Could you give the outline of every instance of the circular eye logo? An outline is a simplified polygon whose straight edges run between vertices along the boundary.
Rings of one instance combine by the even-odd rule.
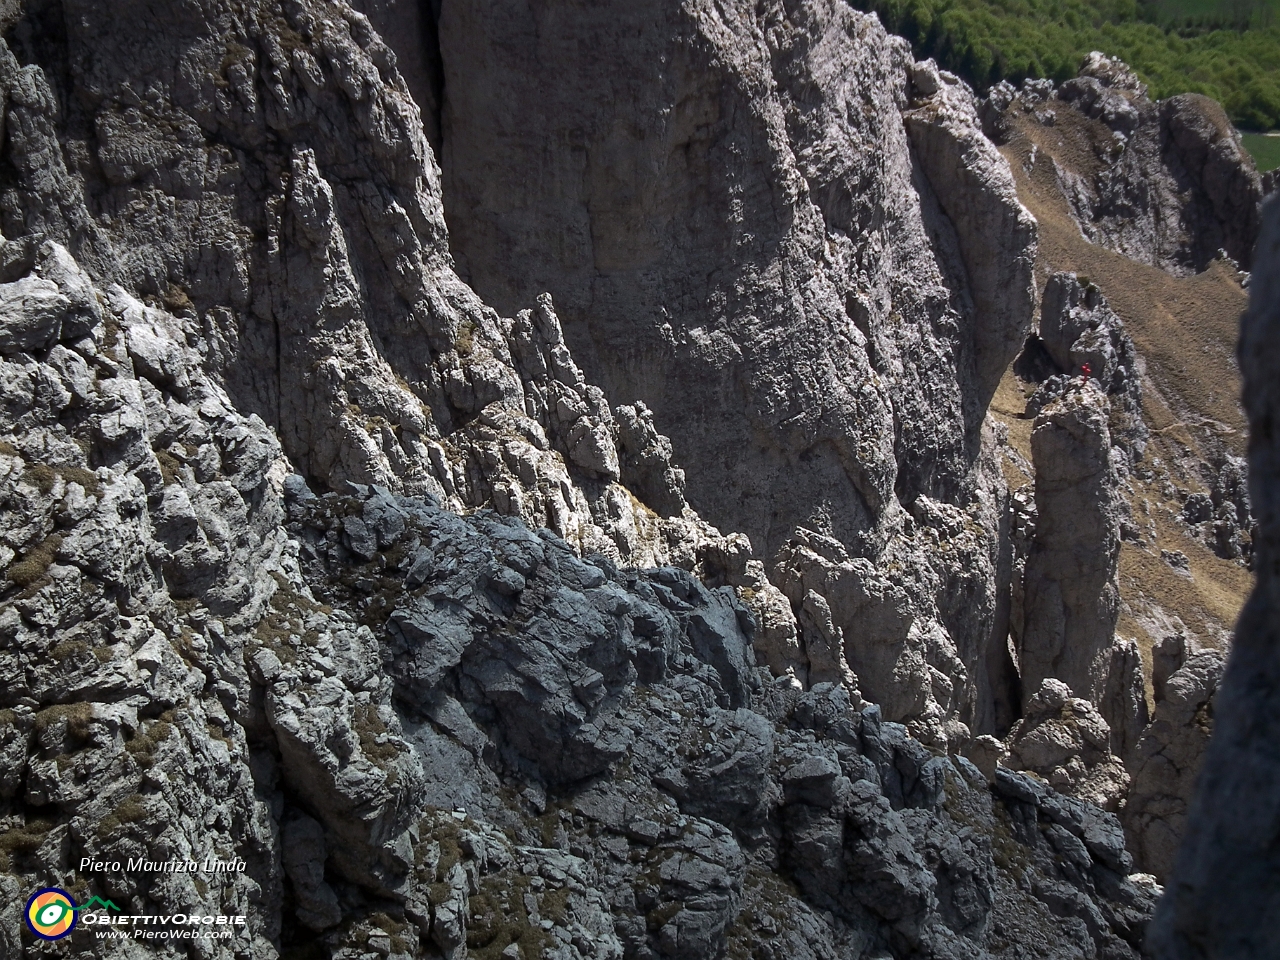
[[[59,940],[69,935],[75,927],[78,918],[74,902],[66,892],[57,888],[46,888],[37,892],[29,899],[26,909],[26,919],[29,927],[36,936],[46,940]]]

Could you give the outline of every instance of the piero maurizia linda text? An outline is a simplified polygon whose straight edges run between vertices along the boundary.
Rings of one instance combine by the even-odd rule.
[[[142,857],[131,858],[126,861],[109,861],[85,857],[80,860],[78,871],[92,873],[115,872],[138,873],[235,873],[244,872],[247,865],[245,860],[235,857],[228,859],[209,857],[201,860],[172,858],[165,860],[153,860]]]

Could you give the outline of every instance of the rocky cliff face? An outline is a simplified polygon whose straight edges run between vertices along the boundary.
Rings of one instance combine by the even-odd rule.
[[[1175,853],[1185,831],[1187,811],[1213,727],[1214,701],[1223,672],[1224,658],[1218,650],[1188,650],[1185,638],[1171,636],[1155,649],[1154,719],[1133,748],[1128,766],[1134,771],[1123,815],[1136,857],[1151,871],[1161,877],[1168,877],[1173,870]]]
[[[1280,305],[1277,269],[1280,264],[1280,207],[1273,198],[1264,210],[1248,313],[1242,322],[1240,357],[1246,380],[1245,404],[1251,421],[1250,490],[1258,519],[1258,584],[1245,609],[1214,709],[1215,737],[1204,760],[1204,771],[1192,810],[1187,835],[1160,912],[1154,943],[1158,956],[1170,958],[1258,956],[1276,952],[1280,943],[1273,925],[1244,923],[1244,917],[1269,916],[1280,903],[1280,887],[1276,882],[1276,768],[1273,762],[1277,657],[1275,596],[1276,451],[1273,422],[1278,409],[1274,375]]]
[[[614,417],[598,388],[588,387],[564,347],[553,307],[546,301],[512,319],[501,319],[456,278],[449,261],[436,164],[393,54],[363,16],[345,7],[251,7],[240,13],[195,7],[167,12],[138,36],[129,17],[93,4],[73,13],[56,5],[34,6],[12,34],[17,52],[4,53],[13,172],[5,221],[7,235],[56,238],[96,275],[167,305],[184,327],[177,340],[195,349],[201,366],[223,379],[235,403],[273,425],[296,468],[325,482],[378,482],[434,495],[458,509],[487,503],[554,530],[586,548],[653,563],[696,544],[685,536],[678,477],[659,472],[654,493],[673,519],[658,519],[620,488]],[[628,432],[631,459],[653,459],[658,437],[633,428]],[[217,35],[225,44],[190,41]]]
[[[550,289],[586,372],[612,395],[640,397],[654,411],[689,479],[688,501],[713,524],[744,532],[802,616],[800,678],[844,676],[931,743],[955,743],[1010,722],[1007,660],[990,627],[1002,616],[999,529],[1004,493],[981,430],[985,406],[1033,319],[1035,224],[1017,200],[1008,168],[980,131],[972,93],[928,64],[914,65],[904,43],[841,2],[721,6],[671,3],[645,8],[551,4],[528,9],[499,4],[444,4],[439,26],[445,88],[443,167],[452,245],[462,272],[482,295],[504,308]]]
[[[1118,613],[1117,566],[1119,539],[1118,494],[1105,411],[1092,387],[1086,385],[1051,404],[1037,418],[1032,435],[1033,458],[1036,465],[1036,531],[1026,564],[1021,662],[1025,694],[1031,696],[1045,679],[1057,678],[1089,700],[1099,702],[1107,680],[1109,659],[1104,653],[1112,642]]]
[[[1248,493],[1241,486],[1246,423],[1235,398],[1235,318],[1244,305],[1243,275],[1226,251],[1195,262],[1152,252],[1167,241],[1180,248],[1225,226],[1187,226],[1212,205],[1203,181],[1187,177],[1154,119],[1177,109],[1190,129],[1216,130],[1217,106],[1192,99],[1150,104],[1123,66],[1098,55],[1067,85],[1030,80],[1017,90],[997,86],[982,107],[985,128],[996,138],[1041,229],[1037,271],[1044,284],[1038,325],[991,406],[1017,455],[1004,460],[1015,491],[1013,629],[1025,661],[1079,655],[1069,694],[1055,689],[1022,689],[1027,713],[1005,742],[1008,763],[1041,774],[1064,790],[1122,811],[1132,850],[1143,869],[1168,877],[1213,721],[1213,699],[1231,632],[1247,592],[1253,521]],[[1069,536],[1042,534],[1059,563],[1033,562],[1042,532],[1038,506],[1042,493],[1051,494],[1064,462],[1074,469],[1080,457],[1043,456],[1051,449],[1033,439],[1046,418],[1075,394],[1091,396],[1110,438],[1094,437],[1091,455],[1107,459],[1097,496],[1048,518]],[[1132,195],[1145,191],[1145,202],[1105,216],[1081,213],[1081,197],[1103,180],[1116,185],[1127,177]],[[1216,148],[1223,180],[1247,186],[1256,174],[1225,129]],[[1088,604],[1053,603],[1055,585],[1093,578]],[[1061,629],[1083,630],[1097,622],[1097,641],[1056,646]],[[1238,217],[1240,251],[1251,247],[1257,219],[1246,209]],[[1164,137],[1161,158],[1141,145]],[[1080,386],[1085,363],[1090,369],[1088,390]],[[1165,190],[1173,176],[1182,192]],[[1028,601],[1043,605],[1028,616]]]
[[[200,956],[459,957],[1137,957],[1158,889],[1125,848],[1163,870],[1181,823],[1217,675],[1198,649],[1156,663],[1156,722],[1147,727],[1139,648],[1118,636],[1129,475],[1144,454],[1142,365],[1124,322],[1087,278],[1056,270],[1037,280],[1037,224],[1018,198],[1014,171],[982,131],[994,108],[845,4],[417,4],[308,1],[165,5],[30,0],[0,13],[4,140],[0,142],[0,716],[0,939],[6,955],[39,954],[20,917],[27,892],[49,884],[112,898],[136,913],[243,912],[248,931]],[[987,412],[1017,354],[1041,372],[1026,459]],[[240,857],[246,869],[217,877],[78,872],[80,858]],[[1222,470],[1208,502],[1240,507],[1229,541],[1248,518],[1239,475]],[[72,938],[70,956],[100,955],[88,929]],[[1015,499],[1007,487],[1019,462],[1035,476]],[[1177,201],[1200,205],[1210,189],[1197,181]]]
[[[758,625],[730,586],[710,589],[679,567],[624,572],[599,553],[584,559],[558,535],[488,511],[463,518],[431,499],[348,482],[345,494],[312,492],[260,418],[242,415],[181,339],[183,321],[114,287],[104,294],[59,245],[5,241],[12,277],[5,289],[3,496],[8,564],[2,620],[3,888],[8,901],[0,931],[6,955],[33,955],[20,908],[34,884],[60,884],[81,900],[100,894],[133,913],[244,913],[247,930],[204,955],[268,957],[304,947],[335,957],[683,957],[769,955],[1001,956],[1030,941],[1039,957],[1136,956],[1155,889],[1132,869],[1118,820],[1007,769],[984,775],[965,759],[936,755],[836,682],[803,690],[756,667],[751,641]],[[76,869],[81,857],[123,861],[136,856],[158,861],[238,857],[245,869],[217,876]],[[71,956],[100,955],[90,930],[71,940]]]

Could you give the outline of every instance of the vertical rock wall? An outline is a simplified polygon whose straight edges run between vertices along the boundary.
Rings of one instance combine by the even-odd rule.
[[[1094,386],[1086,385],[1048,406],[1039,416],[1031,440],[1036,471],[1037,530],[1025,572],[1025,618],[1020,655],[1025,697],[1034,695],[1045,678],[1061,679],[1078,695],[1100,703],[1107,675],[1105,652],[1113,640],[1119,601],[1116,579],[1119,544],[1117,476],[1113,465],[1105,399]]]
[[[1280,915],[1280,708],[1280,452],[1276,431],[1280,418],[1280,390],[1274,372],[1280,368],[1280,203],[1273,199],[1264,208],[1247,313],[1241,328],[1240,360],[1246,383],[1245,402],[1250,424],[1250,496],[1258,526],[1255,548],[1258,583],[1243,613],[1214,708],[1214,736],[1205,759],[1184,842],[1158,913],[1152,940],[1156,954],[1163,959],[1271,957],[1280,953],[1280,928],[1268,919]]]
[[[0,52],[0,83],[7,95],[9,177],[0,205],[4,234],[55,239],[104,284],[114,282],[180,317],[190,343],[240,406],[274,427],[296,468],[323,486],[370,482],[432,495],[460,510],[487,505],[557,531],[582,547],[646,562],[674,560],[691,567],[706,529],[683,518],[677,479],[659,470],[650,494],[667,509],[661,518],[620,487],[612,409],[567,354],[552,304],[528,297],[519,316],[501,318],[454,274],[440,198],[439,171],[423,120],[434,122],[432,102],[413,100],[432,91],[429,11],[406,2],[377,6],[376,18],[405,41],[407,75],[367,17],[341,3],[170,6],[153,16],[137,6],[74,1],[28,4]],[[632,458],[660,458],[657,435],[632,433]]]
[[[368,4],[369,17],[330,0],[164,5],[37,0],[5,13],[0,68],[5,126],[0,255],[0,543],[0,741],[5,895],[42,870],[68,878],[68,849],[186,851],[203,821],[252,868],[213,896],[255,912],[253,949],[266,958],[303,925],[343,958],[365,943],[385,956],[429,939],[443,954],[556,941],[564,956],[705,956],[783,929],[789,954],[986,955],[1031,942],[1038,957],[1133,956],[1150,906],[1151,884],[1131,878],[1117,821],[1079,798],[1114,807],[1126,789],[1116,759],[1141,733],[1141,682],[1134,646],[1114,643],[1117,461],[1102,395],[1091,386],[1045,400],[1036,432],[1037,516],[1019,618],[1024,697],[1007,654],[1012,520],[986,404],[1031,323],[1036,230],[965,86],[841,3]],[[1214,680],[1193,658],[1171,675],[1129,796],[1148,823],[1176,823],[1163,805],[1186,785],[1158,765],[1196,752],[1179,719]],[[1110,392],[1137,404],[1123,332],[1064,274],[1045,343],[1063,366],[1092,349]],[[1022,699],[1012,759],[1075,800],[1016,774],[931,754],[1010,727]],[[462,842],[437,804],[464,804],[518,833],[523,849],[473,819]],[[127,882],[131,903],[176,909],[195,888]],[[532,868],[556,901],[495,899]],[[450,252],[505,315],[487,306],[456,272]],[[17,948],[18,915],[8,909],[0,943]],[[722,537],[690,508],[749,533]],[[530,925],[516,935],[497,918],[514,909]],[[397,31],[400,58],[378,34]]]
[[[980,130],[972,94],[954,78],[911,60],[909,48],[870,17],[832,0],[804,3],[519,4],[444,1],[439,28],[445,79],[442,164],[446,210],[460,271],[484,297],[503,307],[549,288],[585,371],[614,395],[641,397],[670,436],[692,506],[714,523],[743,532],[801,616],[801,646],[814,677],[842,677],[936,742],[962,742],[965,724],[991,732],[1006,701],[1003,643],[991,630],[1001,603],[1000,534],[1006,493],[981,429],[987,401],[1029,327],[1034,306],[1035,222],[1017,201],[1009,168]]]

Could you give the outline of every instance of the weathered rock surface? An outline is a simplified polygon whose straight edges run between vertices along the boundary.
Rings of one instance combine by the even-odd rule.
[[[2,793],[5,883],[14,895],[38,882],[84,894],[89,877],[72,869],[82,855],[107,860],[241,858],[246,869],[195,881],[193,874],[118,873],[98,890],[125,908],[255,914],[239,949],[271,956],[280,937],[279,914],[261,914],[259,905],[280,900],[284,880],[279,847],[281,760],[257,749],[293,692],[253,686],[246,663],[271,663],[277,585],[297,576],[274,487],[285,472],[278,442],[258,418],[236,413],[225,392],[185,359],[172,316],[145,307],[116,287],[109,297],[90,287],[91,302],[105,304],[88,332],[66,325],[34,354],[14,352],[0,360],[1,504],[6,579],[0,601],[0,670],[7,772]],[[358,816],[330,824],[346,841],[344,868],[389,882],[383,844],[399,830],[419,774],[407,753],[378,767],[355,741],[342,760],[291,720],[282,724],[299,731],[290,760],[321,772],[314,789]],[[309,633],[321,657],[341,647],[350,653],[341,672],[331,660],[327,683],[333,695],[313,723],[349,724],[358,705],[387,712],[387,690],[367,683],[368,633],[339,611],[325,617],[311,605]],[[5,955],[24,956],[18,907],[0,925]],[[166,354],[176,363],[161,386],[138,374]],[[40,256],[66,257],[65,251],[45,243]],[[399,725],[388,711],[389,748]]]
[[[353,496],[312,496],[295,479],[287,489],[290,530],[299,538],[301,565],[318,598],[341,608],[367,603],[389,624],[382,662],[424,765],[429,800],[515,832],[520,842],[568,852],[593,868],[626,956],[699,957],[752,948],[762,939],[806,944],[812,956],[834,956],[849,948],[960,957],[998,953],[1016,924],[1039,929],[1038,951],[1071,957],[1067,931],[1084,933],[1093,950],[1131,951],[1151,890],[1126,878],[1130,863],[1116,819],[1005,770],[994,788],[969,764],[933,754],[870,706],[858,711],[840,686],[826,682],[805,693],[754,668],[749,642],[751,619],[727,589],[709,590],[679,569],[619,572],[602,557],[579,559],[558,539],[491,515],[463,520],[430,504],[361,489]],[[367,560],[349,555],[342,530],[351,519],[394,510],[405,519],[396,539]],[[472,947],[492,946],[494,886],[489,905],[471,905],[465,928]],[[978,839],[1003,817],[1018,825],[1000,852]]]
[[[1023,716],[1010,732],[1008,739],[1009,754],[1005,762],[1010,768],[1034,772],[1059,791],[1088,801],[1113,812],[1119,811],[1128,792],[1130,779],[1121,760],[1112,753],[1111,729],[1091,702],[1073,696],[1065,683],[1046,678],[1027,705]]]
[[[1096,384],[1079,382],[1038,414],[1031,439],[1036,473],[1034,534],[1023,577],[1023,624],[1018,651],[1026,710],[1049,678],[1061,681],[1072,693],[1100,707],[1111,733],[1113,751],[1122,754],[1137,738],[1146,722],[1145,709],[1134,709],[1143,692],[1135,653],[1116,648],[1115,629],[1119,611],[1117,577],[1121,506],[1108,424],[1108,402]]]
[[[1155,713],[1151,724],[1143,733],[1128,761],[1133,773],[1123,818],[1137,864],[1163,882],[1172,871],[1177,847],[1185,831],[1187,810],[1212,732],[1214,700],[1224,667],[1224,654],[1215,650],[1188,651],[1185,638],[1172,635],[1154,650]]]
[[[167,8],[141,31],[111,4],[83,3],[60,30],[51,30],[37,4],[0,53],[0,82],[9,97],[7,150],[16,169],[2,206],[5,235],[58,240],[95,278],[164,303],[185,323],[177,368],[162,349],[152,374],[181,383],[185,368],[197,363],[223,380],[233,403],[275,428],[286,453],[303,473],[331,483],[370,481],[433,495],[457,509],[487,505],[556,531],[585,550],[602,550],[637,563],[696,562],[696,549],[712,532],[682,517],[678,477],[659,468],[651,487],[661,518],[618,485],[617,426],[600,390],[588,385],[564,346],[551,302],[530,297],[512,319],[500,318],[459,281],[451,268],[436,162],[394,55],[363,16],[341,3]],[[8,289],[33,329],[11,329],[5,344],[30,348],[47,335],[52,302],[44,265],[21,281],[35,249],[9,257],[18,285]],[[657,432],[631,441],[634,458],[662,460]],[[379,10],[387,24],[415,19],[406,3]],[[84,325],[84,308],[65,322]]]
[[[444,3],[439,28],[446,89],[442,159],[445,207],[460,271],[486,299],[505,310],[550,289],[576,357],[611,396],[641,398],[672,441],[691,505],[720,529],[742,531],[800,615],[798,676],[842,677],[930,741],[956,743],[1010,721],[1004,648],[999,530],[1006,492],[981,428],[987,402],[1030,325],[1034,307],[1035,222],[1017,200],[1007,164],[981,132],[973,96],[956,78],[914,61],[904,43],[843,2],[693,4],[664,0],[656,5]],[[834,567],[861,565],[860,572],[817,572],[813,552]]]
[[[1227,399],[1190,446],[1145,428],[1143,414],[1164,421],[1163,406],[1188,423],[1203,415],[1194,390],[1231,382],[1228,352],[1234,345],[1234,303],[1250,279],[1227,260],[1181,268],[1085,228],[1081,237],[1067,211],[1080,220],[1076,180],[1117,175],[1114,131],[1138,120],[1144,109],[1133,81],[1113,62],[1104,84],[1121,93],[1071,101],[1066,91],[1095,87],[1096,57],[1080,82],[1058,87],[1044,80],[995,90],[982,112],[989,132],[1003,138],[1024,198],[1043,219],[1045,285],[1039,326],[1012,370],[1026,400],[1026,417],[1036,416],[1060,397],[1080,389],[1083,364],[1107,399],[1115,489],[1128,503],[1117,502],[1125,565],[1121,590],[1124,630],[1146,645],[1181,631],[1206,643],[1230,647],[1233,606],[1214,619],[1182,606],[1209,580],[1222,580],[1226,595],[1243,601],[1248,582],[1188,541],[1199,540],[1219,557],[1247,567],[1251,557],[1252,510],[1244,483],[1243,417],[1220,430],[1221,418],[1239,416],[1229,388],[1217,395]],[[1182,728],[1165,721],[1148,727],[1139,652],[1126,636],[1099,658],[1095,679],[1107,673],[1106,690],[1078,694],[1094,704],[1112,732],[1112,750],[1136,782],[1122,802],[1133,810],[1125,825],[1139,868],[1166,877],[1182,830],[1204,744],[1215,682],[1201,675],[1195,697],[1203,711],[1163,708],[1166,718],[1177,715]],[[1035,537],[1038,520],[1029,483],[1015,494],[1013,624],[1017,631],[1025,621],[1025,581],[1016,574]],[[1153,167],[1148,190],[1156,219],[1188,223],[1187,212],[1208,198],[1161,194],[1161,172]],[[1220,292],[1213,309],[1221,321],[1185,307],[1178,334],[1163,319],[1179,314],[1182,290],[1215,283]],[[1105,245],[1178,274],[1208,267],[1197,277],[1162,276],[1144,264],[1130,264],[1093,244]],[[1136,210],[1120,225],[1137,233],[1146,214]],[[1010,464],[1030,480],[1038,465],[1019,460]],[[1192,340],[1211,328],[1216,330],[1211,348]],[[1215,362],[1197,365],[1206,352],[1216,352]],[[1151,353],[1138,357],[1135,340]],[[1051,272],[1068,264],[1075,273]],[[1124,134],[1134,144],[1140,134]]]
[[[938,71],[931,61],[911,67],[913,108],[903,115],[914,151],[946,217],[955,230],[975,315],[982,318],[974,333],[974,359],[981,407],[985,407],[1019,344],[1034,298],[1035,221],[1018,201],[1011,173],[993,144],[981,133],[972,92],[954,77]]]
[[[1086,279],[1083,283],[1074,273],[1054,273],[1047,282],[1042,297],[1038,334],[1029,339],[1018,362],[1029,378],[1043,383],[1028,402],[1026,416],[1034,416],[1054,399],[1069,391],[1078,375],[1095,382],[1109,398],[1109,431],[1112,441],[1132,463],[1142,459],[1149,433],[1142,415],[1141,380],[1144,368],[1120,318],[1112,311],[1101,291]],[[1047,355],[1049,365],[1041,358]]]
[[[1272,924],[1253,922],[1280,909],[1280,844],[1280,814],[1275,747],[1278,737],[1277,673],[1280,669],[1280,646],[1277,642],[1277,506],[1280,476],[1273,422],[1280,413],[1280,399],[1274,374],[1280,355],[1280,205],[1273,199],[1265,206],[1250,294],[1250,307],[1242,323],[1240,357],[1246,384],[1245,404],[1250,420],[1250,493],[1257,521],[1256,554],[1257,585],[1243,613],[1213,709],[1214,737],[1206,754],[1184,841],[1160,906],[1153,946],[1158,956],[1169,958],[1266,956],[1280,951],[1280,934]]]
[[[1181,519],[1191,533],[1204,541],[1218,556],[1247,565],[1251,563],[1253,550],[1253,516],[1247,488],[1247,466],[1244,460],[1228,453],[1205,464],[1203,472],[1210,492],[1190,494],[1184,503]]]
[[[218,909],[251,917],[247,935],[199,955],[270,959],[295,946],[330,958],[477,957],[1137,957],[1156,889],[1132,864],[1112,807],[1125,790],[1113,755],[1129,752],[1146,723],[1136,647],[1114,641],[1116,411],[1137,403],[1132,344],[1087,284],[1062,274],[1041,315],[1041,337],[1062,374],[1086,356],[1103,384],[1047,398],[1036,431],[1037,506],[1024,572],[1014,566],[1014,514],[985,407],[1034,316],[1035,228],[965,86],[843,3],[461,4],[366,3],[368,17],[332,0],[146,6],[36,1],[4,10],[0,276],[0,836],[0,953],[22,954],[21,896],[37,882],[108,895],[135,913]],[[1134,814],[1176,823],[1187,776],[1161,779],[1155,757],[1193,764],[1197,746],[1179,711],[1205,687],[1196,658],[1156,679],[1166,692],[1129,792]],[[212,851],[246,865],[207,884],[182,875],[76,874],[79,856],[183,857]],[[1238,476],[1224,466],[1210,504],[1245,515]],[[1019,631],[1023,697],[1007,642],[1011,618]],[[997,766],[1011,726],[1009,761],[1053,783]],[[92,940],[73,940],[69,956],[96,955]],[[1156,864],[1169,844],[1136,850]]]
[[[1131,878],[1116,819],[1005,771],[993,786],[968,763],[935,754],[831,683],[804,692],[756,667],[750,639],[756,623],[730,587],[709,588],[679,567],[621,571],[603,554],[580,557],[562,537],[487,510],[465,519],[429,500],[353,483],[346,494],[312,492],[260,419],[242,416],[182,346],[183,321],[115,290],[87,335],[0,359],[5,441],[0,457],[8,575],[0,615],[3,884],[14,896],[40,882],[108,897],[132,913],[235,912],[250,918],[246,933],[202,956],[270,958],[308,943],[329,957],[410,956],[707,957],[769,940],[833,958],[852,949],[927,956],[1000,956],[1015,942],[1043,957],[1136,956],[1152,890]],[[77,872],[79,858],[203,858],[241,858],[246,869],[209,878],[185,873]],[[5,955],[27,953],[15,908],[0,919]],[[71,942],[70,956],[97,955],[90,939]]]
[[[1040,123],[1066,126],[1079,145],[1074,155],[1081,160],[1071,169],[1060,165],[1057,172],[1074,218],[1086,238],[1135,259],[1179,274],[1199,272],[1222,251],[1247,269],[1258,233],[1258,206],[1264,194],[1262,181],[1221,106],[1205,97],[1189,93],[1153,103],[1144,86],[1123,63],[1094,52],[1078,76],[1055,88],[1051,81],[1026,81],[1019,90],[1004,82],[994,90],[984,109],[987,130],[1000,137],[1002,114],[1010,109],[1035,116]]]

